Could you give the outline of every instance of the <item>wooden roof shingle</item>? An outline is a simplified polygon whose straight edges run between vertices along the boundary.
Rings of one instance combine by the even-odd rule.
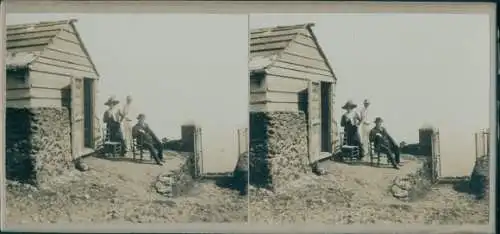
[[[308,34],[314,42],[319,53],[324,60],[325,64],[335,80],[336,80],[335,74],[324,52],[319,44],[315,35],[312,29],[315,25],[314,23],[303,23],[305,24],[259,28],[250,30],[250,43],[249,70],[251,74],[265,72],[266,68],[272,65],[274,61],[278,60],[282,52],[301,34]]]
[[[77,37],[81,40],[75,27],[74,24],[78,20],[74,19],[66,19],[68,20],[50,21],[45,21],[33,23],[20,24],[12,25],[8,25],[6,31],[6,48],[7,50],[6,65],[7,70],[26,68],[34,61],[35,61],[42,52],[47,47],[52,43],[53,39],[57,37],[60,32],[68,29],[68,25],[72,27]],[[92,64],[96,73],[98,73],[83,44],[81,44],[82,48],[86,53],[88,58]]]
[[[250,30],[250,52],[249,67],[250,71],[256,71],[264,69],[270,65],[278,56],[283,51],[287,48],[288,44],[293,40],[305,29],[314,26],[313,22],[305,24],[271,27],[254,29]]]

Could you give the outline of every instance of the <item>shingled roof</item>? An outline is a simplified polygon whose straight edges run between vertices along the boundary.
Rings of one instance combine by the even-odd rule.
[[[24,24],[8,25],[6,31],[6,47],[7,51],[6,66],[7,70],[26,68],[33,62],[34,62],[43,51],[47,47],[51,44],[54,38],[58,36],[59,33],[68,28],[68,24],[72,27],[79,40],[81,40],[74,26],[76,19],[67,19],[69,20],[51,21]],[[90,57],[83,44],[81,43],[82,48],[90,60]],[[96,73],[98,73],[92,61],[91,62]]]
[[[308,29],[315,25],[312,23],[305,24],[271,27],[254,29],[250,30],[250,50],[249,69],[252,71],[264,69],[272,63],[277,58],[279,54],[287,48],[288,44],[300,34],[304,29]]]

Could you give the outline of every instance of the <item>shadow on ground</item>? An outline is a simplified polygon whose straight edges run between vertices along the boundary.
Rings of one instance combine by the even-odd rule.
[[[215,181],[215,185],[219,187],[219,188],[232,190],[237,191],[242,195],[246,195],[247,193],[247,187],[248,185],[245,179],[239,178],[242,177],[237,175],[235,176],[230,175],[232,176],[227,175],[229,176],[220,176],[212,179]]]
[[[157,164],[149,159],[148,161],[149,157],[144,159],[145,160],[138,159],[134,159],[132,158],[119,156],[115,157],[111,157],[100,155],[94,155],[94,157],[109,161],[120,162],[128,162],[140,164]]]

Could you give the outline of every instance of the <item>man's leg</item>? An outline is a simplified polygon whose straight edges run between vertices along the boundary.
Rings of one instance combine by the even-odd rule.
[[[400,150],[398,146],[393,144],[391,148],[391,150],[394,154],[395,158],[393,159],[395,159],[395,163],[399,164],[401,163],[400,160]]]
[[[381,154],[382,153],[386,154],[386,155],[389,161],[395,169],[399,169],[398,165],[394,159],[393,157],[393,153],[388,147],[384,146],[383,146],[379,148]]]
[[[155,148],[157,151],[158,158],[162,161],[164,161],[163,152],[163,145],[161,144],[155,144]]]
[[[143,147],[147,148],[149,150],[151,157],[155,160],[156,164],[161,165],[163,165],[158,157],[158,153],[153,145],[148,143],[143,143]]]

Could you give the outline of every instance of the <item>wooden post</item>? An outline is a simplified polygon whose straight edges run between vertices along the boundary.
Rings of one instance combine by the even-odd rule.
[[[479,142],[478,133],[476,133],[474,134],[475,142],[475,151],[476,161],[479,157]]]

